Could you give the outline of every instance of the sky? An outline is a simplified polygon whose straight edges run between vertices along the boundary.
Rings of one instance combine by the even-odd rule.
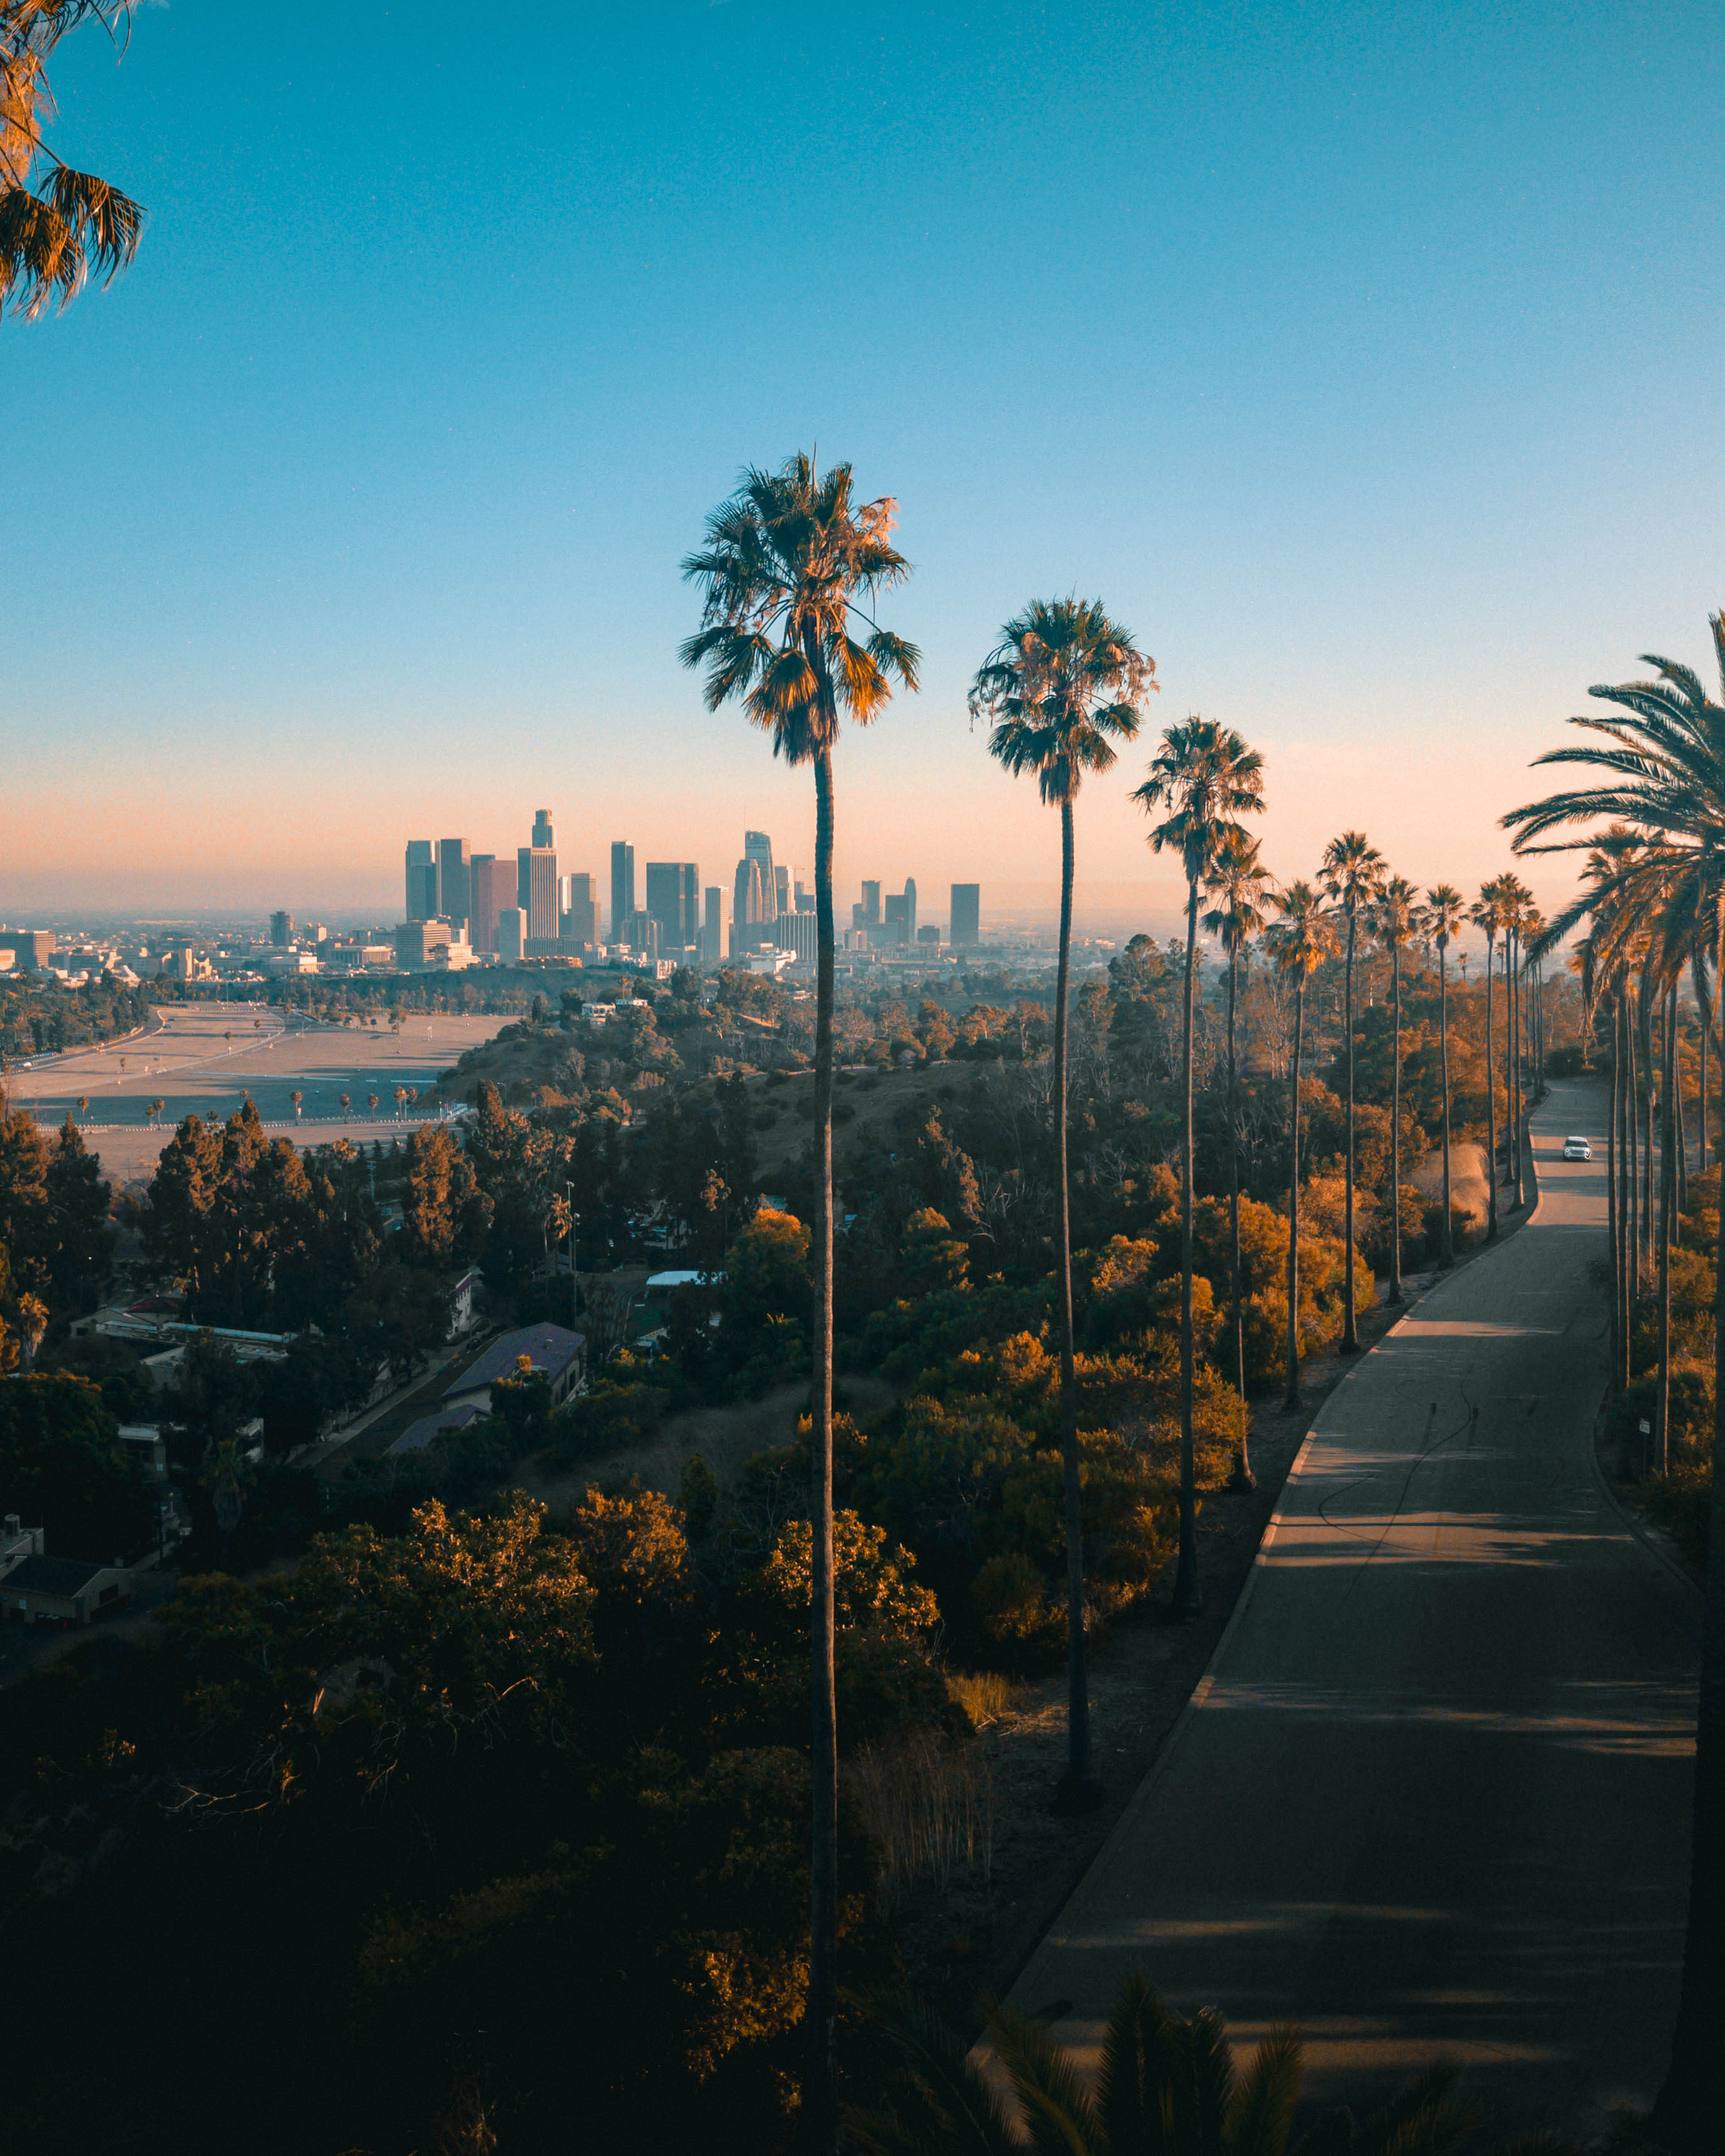
[[[0,915],[265,907],[382,921],[398,913],[404,841],[454,834],[504,852],[550,807],[563,866],[603,872],[614,837],[728,886],[747,825],[808,873],[813,790],[733,709],[711,715],[675,654],[698,609],[679,567],[742,470],[813,447],[899,504],[898,540],[916,572],[882,616],[923,649],[923,685],[839,752],[838,890],[916,877],[923,918],[942,918],[949,880],[979,880],[985,911],[1045,900],[1059,870],[1055,819],[988,758],[964,694],[1004,622],[1033,596],[1100,596],[1158,665],[1147,736],[1196,711],[1238,727],[1266,757],[1266,860],[1283,877],[1309,874],[1336,830],[1363,829],[1401,873],[1472,887],[1509,863],[1498,815],[1546,788],[1528,767],[1599,683],[1635,677],[1648,651],[1711,670],[1707,613],[1725,597],[1722,45],[1702,5],[1368,3],[804,6],[790,0],[636,0],[629,8],[352,5],[331,15],[176,0],[142,9],[122,59],[91,28],[59,49],[55,149],[141,199],[151,222],[131,272],[56,317],[0,324],[0,389],[14,433],[11,601],[0,675]],[[1155,909],[1175,892],[1130,800],[1151,739],[1081,798],[1078,875],[1086,901]],[[1562,860],[1523,870],[1548,906],[1570,887]]]

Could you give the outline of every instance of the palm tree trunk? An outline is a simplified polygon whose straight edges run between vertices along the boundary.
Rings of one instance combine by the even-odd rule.
[[[1698,1171],[1704,1176],[1707,1171],[1709,1132],[1708,1120],[1707,1062],[1709,1016],[1701,987],[1704,979],[1704,963],[1697,957],[1693,969],[1696,978],[1699,1042],[1699,1061],[1697,1108],[1698,1133]]]
[[[816,828],[817,998],[815,1037],[816,1170],[814,1258],[815,1296],[811,1445],[811,1622],[813,1837],[811,1856],[811,1947],[807,2007],[810,2051],[808,2098],[812,2147],[823,2151],[837,2150],[839,2132],[835,2058],[838,1939],[837,1767],[832,1476],[834,1240],[833,1127],[834,902],[832,881],[834,823],[831,752],[824,746],[815,752]]]
[[[1504,1132],[1504,1162],[1502,1184],[1507,1189],[1513,1186],[1513,1133],[1514,1110],[1512,1014],[1511,971],[1511,934],[1506,927],[1503,948],[1506,1003],[1506,1013],[1503,1078],[1506,1108]],[[1496,1174],[1495,1160],[1492,1173]]]
[[[1523,1057],[1522,1030],[1524,1001],[1521,969],[1518,932],[1512,930],[1510,942],[1512,953],[1510,998],[1511,1029],[1513,1044],[1512,1065],[1514,1091],[1512,1107],[1512,1156],[1516,1209],[1520,1211],[1525,1205],[1522,1153],[1524,1132]]]
[[[1636,1054],[1633,1013],[1625,1017],[1625,1083],[1629,1092],[1625,1105],[1626,1229],[1626,1256],[1628,1262],[1628,1291],[1631,1302],[1638,1286],[1640,1258],[1639,1143],[1640,1127],[1638,1059]]]
[[[1451,1194],[1451,1137],[1450,1086],[1447,1040],[1447,990],[1446,949],[1440,948],[1441,1075],[1443,1103],[1442,1161],[1442,1222],[1440,1244],[1442,1262],[1446,1267],[1455,1262]]]
[[[1398,1306],[1403,1301],[1399,1209],[1399,1136],[1401,999],[1400,944],[1392,946],[1393,991],[1393,1041],[1389,1261],[1390,1273],[1388,1301]]]
[[[1302,1044],[1305,986],[1303,977],[1296,988],[1291,1111],[1291,1163],[1289,1208],[1289,1238],[1287,1266],[1286,1408],[1296,1411],[1301,1405],[1299,1383],[1298,1317],[1299,1271],[1298,1255],[1300,1152],[1300,1110],[1299,1091]]]
[[[1620,1260],[1617,1167],[1620,1081],[1620,1058],[1614,1052],[1608,1137],[1608,1237],[1610,1250],[1611,1284],[1610,1351],[1611,1363],[1610,1389],[1615,1394],[1620,1387],[1621,1339]]]
[[[1716,1247],[1715,1397],[1712,1486],[1695,1758],[1691,1883],[1681,1993],[1669,2071],[1651,2114],[1654,2128],[1677,2156],[1704,2156],[1717,2146],[1722,2081],[1725,2081],[1725,1235]]]
[[[1688,1206],[1688,1177],[1686,1125],[1684,1107],[1681,1050],[1681,1040],[1676,1009],[1677,988],[1671,989],[1673,1044],[1671,1063],[1672,1078],[1672,1113],[1674,1130],[1674,1208],[1676,1215],[1686,1213]],[[1671,1231],[1674,1239],[1675,1222]]]
[[[1183,989],[1180,1392],[1181,1430],[1178,1551],[1172,1612],[1179,1621],[1195,1618],[1201,1608],[1195,1537],[1195,1473],[1193,1419],[1194,1344],[1193,1312],[1194,1233],[1193,1220],[1194,1163],[1193,1065],[1196,921],[1199,892],[1196,877],[1189,877],[1185,973]]]
[[[1345,963],[1344,1021],[1346,1030],[1346,1151],[1344,1189],[1344,1322],[1341,1350],[1345,1353],[1358,1352],[1356,1306],[1354,1222],[1355,1140],[1354,1055],[1353,993],[1357,916],[1350,906],[1348,916],[1348,937]]]
[[[1642,1091],[1641,1109],[1643,1135],[1640,1204],[1643,1263],[1650,1268],[1654,1261],[1654,1060],[1651,996],[1644,993],[1640,1009]]]
[[[1655,1436],[1655,1471],[1666,1473],[1669,1460],[1670,1345],[1670,1247],[1673,1230],[1676,1182],[1676,1127],[1673,1078],[1676,1059],[1676,1023],[1675,992],[1668,990],[1661,1014],[1664,1068],[1661,1086],[1659,1274],[1659,1358]]]
[[[1228,1012],[1228,1085],[1230,1171],[1231,1327],[1240,1415],[1240,1441],[1232,1483],[1235,1489],[1249,1491],[1256,1486],[1249,1450],[1249,1421],[1244,1366],[1243,1307],[1243,1270],[1240,1227],[1240,1176],[1237,1068],[1235,1033],[1239,958],[1237,948],[1230,947]]]
[[[1487,994],[1486,1033],[1486,1070],[1488,1118],[1487,1214],[1487,1241],[1497,1240],[1498,1230],[1497,1178],[1497,1134],[1493,1053],[1493,1028],[1494,956],[1492,936],[1487,935]]]
[[[1067,1767],[1059,1793],[1068,1805],[1093,1804],[1097,1791],[1091,1758],[1085,1633],[1085,1592],[1076,1402],[1067,1127],[1067,1062],[1068,1002],[1075,855],[1074,820],[1070,800],[1061,803],[1062,868],[1060,923],[1053,1049],[1060,1234],[1060,1406],[1068,1596],[1069,1696]]]

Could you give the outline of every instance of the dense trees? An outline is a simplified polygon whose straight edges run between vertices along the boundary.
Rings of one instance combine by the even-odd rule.
[[[38,1295],[57,1314],[70,1317],[95,1306],[111,1268],[116,1238],[109,1222],[109,1192],[70,1117],[50,1142],[27,1110],[9,1110],[0,1091],[0,1244],[8,1250],[15,1288]]]
[[[96,1385],[75,1375],[56,1373],[11,1377],[0,1382],[0,1487],[8,1511],[18,1512],[28,1526],[45,1527],[51,1553],[106,1563],[118,1555],[131,1555],[151,1541],[156,1532],[156,1502],[149,1477],[116,1440],[116,1422]]]

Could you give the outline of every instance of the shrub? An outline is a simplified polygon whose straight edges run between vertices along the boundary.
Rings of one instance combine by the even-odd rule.
[[[552,1415],[547,1426],[551,1437],[544,1455],[551,1465],[564,1466],[640,1443],[654,1433],[663,1414],[666,1398],[661,1389],[641,1382],[617,1383],[602,1378],[593,1383],[588,1393],[570,1401]]]
[[[982,1635],[1009,1664],[1030,1669],[1055,1666],[1065,1650],[1066,1640],[1065,1612],[1049,1601],[1040,1570],[1021,1552],[1009,1552],[989,1559],[982,1566],[970,1585],[970,1607]]]

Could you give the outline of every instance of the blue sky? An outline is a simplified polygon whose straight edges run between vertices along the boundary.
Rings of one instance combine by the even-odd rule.
[[[888,614],[926,649],[925,689],[843,752],[839,875],[1031,890],[1055,873],[1050,819],[988,762],[964,719],[963,687],[1003,619],[1034,593],[1100,593],[1158,661],[1158,726],[1197,709],[1239,726],[1270,759],[1266,854],[1282,874],[1305,873],[1334,829],[1363,826],[1410,875],[1471,883],[1502,865],[1495,815],[1540,786],[1525,768],[1598,680],[1628,678],[1650,649],[1703,662],[1707,610],[1722,598],[1721,57],[1717,16],[1694,5],[892,5],[844,13],[753,0],[513,10],[354,5],[313,45],[285,12],[177,0],[142,12],[123,64],[89,30],[60,51],[59,151],[129,187],[151,217],[131,274],[54,320],[0,326],[0,386],[38,442],[13,636],[1,687],[13,814],[0,915],[75,901],[390,909],[406,836],[461,831],[485,849],[522,843],[534,806],[553,806],[568,864],[597,869],[614,835],[726,881],[747,822],[806,855],[809,793],[734,715],[707,716],[674,652],[694,613],[677,565],[740,468],[812,443],[901,502],[901,541],[917,571]],[[1137,756],[1081,809],[1081,871],[1094,886],[1167,879],[1126,801]]]

